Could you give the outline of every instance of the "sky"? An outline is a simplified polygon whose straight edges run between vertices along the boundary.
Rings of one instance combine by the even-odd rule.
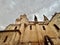
[[[51,19],[52,15],[56,12],[60,12],[60,0],[0,0],[0,30],[2,30],[8,25],[14,23],[16,18],[17,18],[22,14],[27,14],[28,19],[31,21],[32,19],[32,22],[35,14],[38,18],[38,21],[42,21],[43,19],[43,15],[47,16],[49,20]]]

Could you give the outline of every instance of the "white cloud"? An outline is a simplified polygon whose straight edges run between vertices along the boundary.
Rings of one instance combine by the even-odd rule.
[[[55,1],[53,4],[48,7],[44,7],[37,12],[32,15],[36,14],[38,18],[38,20],[43,20],[43,15],[42,17],[43,14],[46,15],[50,20],[52,16],[55,12],[58,12],[58,8],[60,11],[60,5],[59,1]]]
[[[15,8],[13,7],[17,5],[16,4],[14,1],[11,1],[9,6],[10,6],[11,9]]]
[[[0,30],[4,30],[5,28],[5,26],[0,26]]]
[[[14,22],[15,20],[20,14],[22,14],[22,13],[27,13],[28,15],[27,15],[29,19],[29,20],[33,20],[33,17],[35,15],[38,17],[38,20],[43,20],[43,14],[45,14],[50,20],[52,14],[57,11],[58,12],[59,11],[60,12],[60,0],[50,0],[48,1],[48,0],[18,0],[18,1],[17,0],[0,0],[0,23],[2,26],[1,28],[3,27],[3,25],[7,25],[10,24],[11,22]],[[33,16],[32,16],[33,15]]]

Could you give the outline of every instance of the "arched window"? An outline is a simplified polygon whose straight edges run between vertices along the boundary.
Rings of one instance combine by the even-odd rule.
[[[15,31],[17,29],[17,25],[14,29]]]
[[[24,24],[24,28],[28,27],[27,26],[27,24]]]
[[[46,30],[44,26],[42,26],[44,31],[45,30]]]
[[[32,30],[32,25],[30,25],[30,30]]]
[[[59,28],[55,23],[54,26],[57,30],[58,32],[59,30]]]
[[[8,37],[9,36],[6,36],[3,42],[7,42],[6,41]]]
[[[54,45],[54,44],[50,37],[46,35],[45,37],[44,35],[44,43],[45,45],[49,45],[50,42],[50,45]]]

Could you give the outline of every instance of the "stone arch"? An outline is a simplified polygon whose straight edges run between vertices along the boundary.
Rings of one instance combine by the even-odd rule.
[[[53,41],[51,39],[47,34],[45,37],[44,35],[44,45],[49,45],[48,43],[50,43],[50,45],[55,45],[54,44]]]

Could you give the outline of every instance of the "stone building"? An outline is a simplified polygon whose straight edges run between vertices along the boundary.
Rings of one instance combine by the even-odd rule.
[[[50,21],[45,15],[43,15],[44,17],[44,21],[42,22],[38,21],[37,17],[35,15],[34,21],[29,21],[27,18],[26,14],[22,15],[21,14],[19,19],[18,17],[15,22],[15,24],[10,24],[6,27],[4,31],[0,31],[0,45],[60,45],[60,13],[55,13],[52,17]]]

